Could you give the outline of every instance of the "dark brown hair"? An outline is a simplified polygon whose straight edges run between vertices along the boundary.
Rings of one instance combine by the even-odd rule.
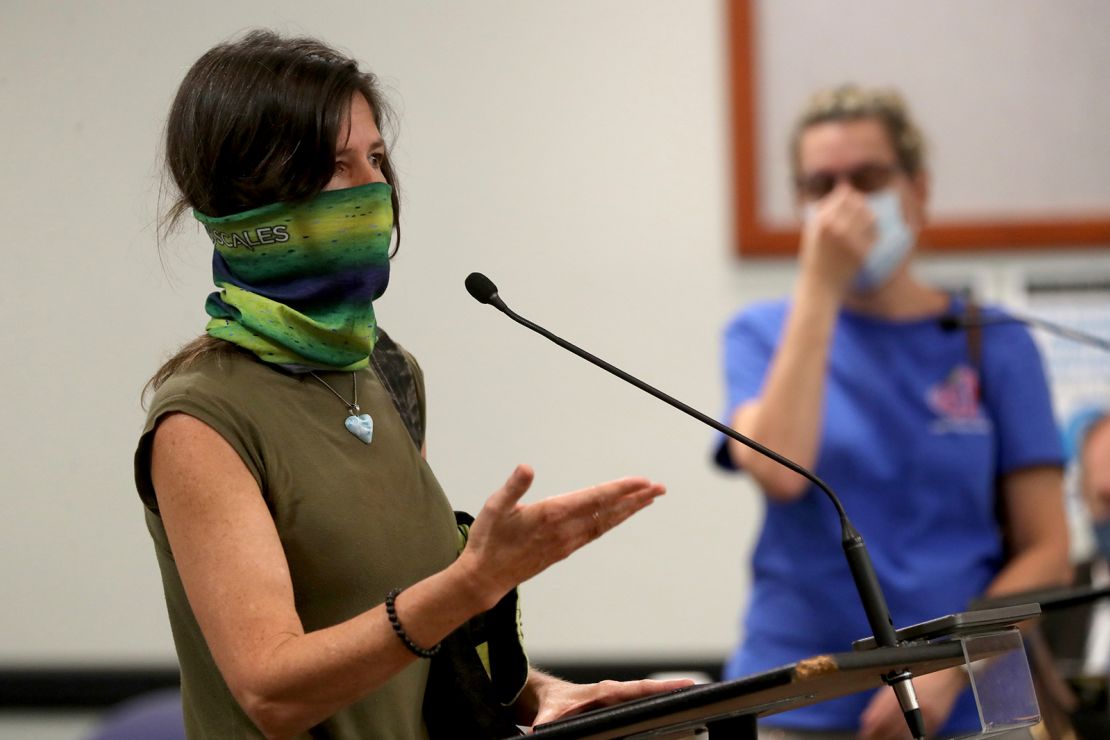
[[[266,30],[255,30],[238,40],[219,45],[204,54],[187,73],[172,104],[166,130],[166,164],[180,195],[166,215],[171,223],[190,208],[214,218],[277,202],[296,202],[318,194],[333,176],[335,145],[354,93],[365,96],[379,128],[391,116],[374,75],[359,71],[356,61],[312,38],[283,38]],[[383,162],[383,174],[393,188],[394,221],[400,219],[396,177],[388,157]]]
[[[277,202],[296,202],[310,198],[321,192],[333,176],[336,141],[349,114],[352,95],[362,93],[380,130],[392,117],[374,74],[360,71],[356,61],[312,37],[285,38],[266,30],[253,30],[237,40],[217,45],[197,60],[183,79],[170,110],[165,137],[166,167],[178,193],[162,220],[162,233],[169,231],[190,208],[211,217],[221,217]],[[153,376],[144,390],[156,389],[174,372],[208,353],[236,350],[232,344],[203,335],[186,345]],[[399,224],[401,208],[396,174],[387,154],[381,170],[391,189],[395,224]],[[399,246],[400,227],[395,226]]]

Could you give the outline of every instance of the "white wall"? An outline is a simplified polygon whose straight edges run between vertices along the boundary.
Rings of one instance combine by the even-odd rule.
[[[755,0],[760,42],[757,49],[760,114],[762,191],[766,217],[777,221],[791,217],[792,194],[786,153],[794,117],[813,91],[850,80],[862,85],[900,88],[925,133],[933,185],[932,210],[937,216],[952,219],[984,216],[1029,217],[1034,214],[1106,213],[1110,199],[1110,139],[1105,133],[1110,117],[1110,45],[1105,43],[1105,29],[1110,26],[1110,4],[1100,0],[934,0],[923,2],[879,0]]]
[[[131,478],[131,455],[143,417],[138,390],[163,358],[203,328],[210,246],[190,227],[165,246],[167,278],[155,247],[159,137],[175,86],[193,60],[214,43],[252,25],[315,34],[349,50],[386,80],[403,120],[396,149],[405,197],[404,243],[379,313],[383,325],[422,360],[430,388],[430,461],[456,506],[474,510],[520,460],[537,467],[536,497],[633,472],[667,482],[670,494],[618,530],[525,586],[526,630],[533,657],[723,656],[733,643],[748,584],[746,557],[761,516],[760,500],[745,482],[716,474],[709,466],[710,431],[472,302],[461,285],[468,271],[485,271],[515,309],[716,416],[721,400],[717,339],[727,315],[746,301],[787,291],[793,271],[788,264],[740,262],[732,256],[723,24],[718,1],[619,0],[424,2],[146,2],[59,3],[7,0],[0,25],[0,210],[8,241],[0,329],[5,354],[0,399],[7,423],[0,428],[0,594],[0,663],[168,662],[172,652],[154,559]],[[974,275],[990,290],[1017,263],[1064,269],[1095,263],[1110,268],[1104,255],[927,259],[927,269],[946,275]]]

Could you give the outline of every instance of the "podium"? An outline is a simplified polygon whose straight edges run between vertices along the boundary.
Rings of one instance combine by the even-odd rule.
[[[1007,730],[1037,723],[1039,716],[1020,636],[1014,625],[1040,614],[1038,605],[1030,604],[955,614],[898,631],[899,646],[875,648],[866,641],[857,642],[855,651],[814,656],[776,669],[733,680],[695,686],[643,698],[537,726],[532,736],[541,740],[647,738],[654,740],[688,738],[708,730],[710,738],[756,738],[757,718],[883,686],[885,677],[907,669],[917,676],[957,666],[967,665],[986,732]],[[995,703],[984,713],[983,701]],[[997,706],[1000,696],[1006,707]]]
[[[1102,672],[1088,672],[1085,664],[1088,650],[1102,655],[1098,647],[1088,646],[1095,618],[1094,610],[1097,602],[1110,598],[1110,585],[1081,585],[1027,591],[1003,596],[984,598],[972,603],[971,608],[994,608],[1021,602],[1037,603],[1046,617],[1044,622],[1027,631],[1024,637],[1039,698],[1045,732],[1048,738],[1077,738],[1081,740],[1110,737],[1110,715],[1107,698],[1108,677]]]

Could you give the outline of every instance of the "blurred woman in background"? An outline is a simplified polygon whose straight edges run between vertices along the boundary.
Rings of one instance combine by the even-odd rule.
[[[1025,328],[1011,323],[972,333],[944,331],[938,318],[979,310],[959,298],[919,281],[910,270],[917,236],[924,224],[929,189],[922,136],[897,93],[844,86],[816,94],[798,120],[791,142],[795,195],[804,217],[796,281],[791,299],[750,305],[729,323],[724,340],[728,424],[812,470],[838,492],[868,546],[897,627],[966,609],[973,597],[1059,584],[1068,578],[1066,529],[1062,498],[1062,455],[1040,357]],[[742,644],[726,666],[726,678],[767,669],[815,654],[843,651],[870,631],[841,551],[838,519],[821,493],[801,477],[733,441],[720,442],[718,464],[749,473],[766,495],[766,518],[753,558],[753,584]],[[776,715],[761,723],[782,737],[909,737],[893,692],[879,690]],[[978,730],[974,700],[960,671],[919,676],[914,682],[930,733]]]

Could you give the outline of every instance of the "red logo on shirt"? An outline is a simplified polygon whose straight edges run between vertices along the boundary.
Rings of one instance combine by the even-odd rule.
[[[930,408],[946,421],[968,421],[980,418],[979,402],[979,382],[977,372],[968,366],[960,366],[952,370],[944,381],[930,388],[927,395],[927,402]]]

